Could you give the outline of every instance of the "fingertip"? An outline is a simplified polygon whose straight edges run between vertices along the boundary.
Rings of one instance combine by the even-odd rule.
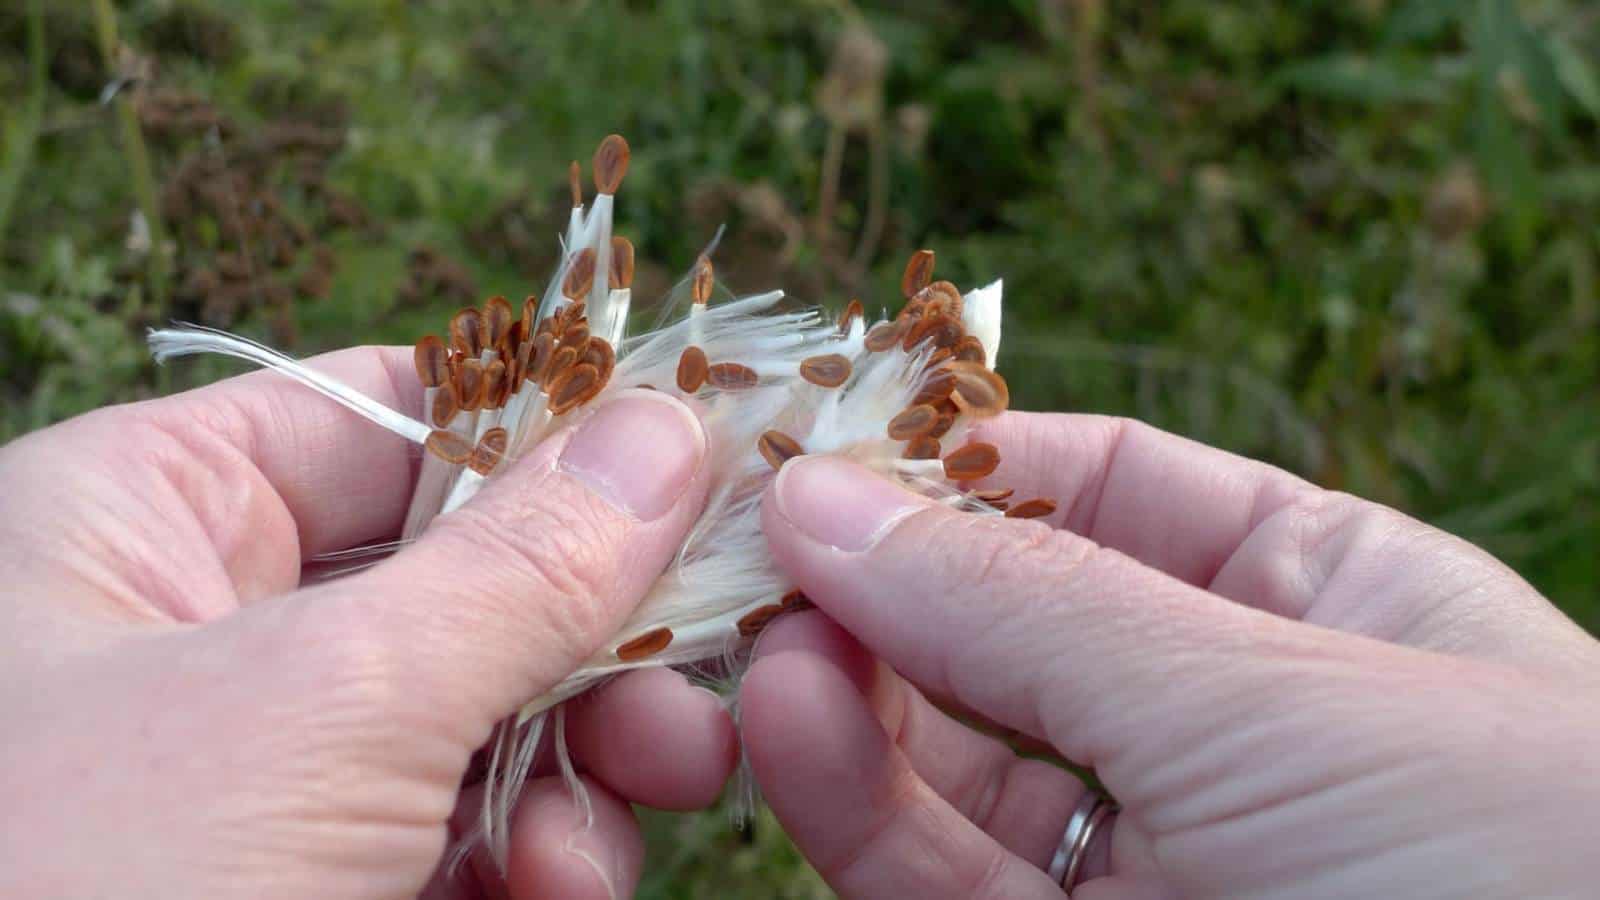
[[[843,674],[861,693],[866,694],[872,689],[875,679],[877,662],[859,642],[824,613],[816,609],[781,616],[763,631],[755,647],[756,659],[783,653],[807,653],[826,661]]]
[[[585,821],[584,814],[560,778],[551,777],[532,780],[519,803],[513,824],[506,882],[512,900],[544,900],[548,898],[571,898],[575,900],[616,900],[632,896],[639,879],[646,847],[637,821],[629,805],[594,779],[584,778],[593,814],[592,824]]]
[[[684,675],[664,667],[633,671],[615,679],[589,698],[569,705],[569,735],[574,753],[587,769],[628,800],[661,809],[686,811],[708,807],[716,800],[738,759],[738,739],[732,720],[722,700],[710,691],[692,685]]]

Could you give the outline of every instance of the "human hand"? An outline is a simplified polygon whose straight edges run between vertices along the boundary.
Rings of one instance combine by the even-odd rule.
[[[1043,871],[1084,786],[1062,768],[1016,756],[1005,743],[967,728],[932,705],[930,695],[1093,768],[1123,807],[1072,897],[1090,900],[1172,897],[1593,896],[1592,840],[1600,828],[1600,655],[1594,642],[1512,572],[1473,546],[1370,502],[1319,489],[1283,472],[1129,422],[1089,416],[1011,414],[983,424],[974,438],[998,444],[1004,461],[991,482],[1062,502],[1048,521],[983,518],[932,505],[839,460],[805,457],[788,463],[765,500],[764,525],[776,559],[822,611],[777,621],[763,639],[742,691],[742,737],[767,800],[802,851],[843,897],[1061,897]]]
[[[474,818],[482,787],[460,790],[471,757],[499,720],[570,672],[614,631],[675,552],[704,500],[704,434],[691,412],[665,395],[630,391],[538,451],[395,557],[345,579],[297,589],[306,557],[394,535],[405,512],[418,455],[404,443],[281,377],[262,372],[169,398],[92,413],[0,447],[0,723],[0,897],[469,897],[623,897],[633,893],[644,847],[628,801],[680,810],[712,802],[736,759],[733,726],[716,698],[665,669],[628,674],[569,711],[568,735],[594,802],[594,827],[586,831],[558,777],[533,778],[514,816],[507,882],[475,858],[458,879],[438,871],[447,841]],[[318,366],[397,409],[421,402],[408,351],[366,348],[323,357]]]

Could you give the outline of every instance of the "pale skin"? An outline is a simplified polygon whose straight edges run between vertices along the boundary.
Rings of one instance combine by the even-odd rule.
[[[768,801],[798,846],[842,897],[1059,898],[1062,892],[1042,872],[1084,787],[1072,774],[964,726],[928,698],[1021,736],[1034,750],[1092,767],[1124,807],[1105,840],[1096,843],[1074,899],[1590,896],[1597,890],[1592,849],[1600,818],[1600,647],[1513,572],[1473,546],[1378,505],[1320,489],[1284,472],[1127,421],[1092,416],[1009,414],[982,424],[975,437],[1001,447],[1003,464],[988,481],[1061,502],[1053,516],[1032,522],[978,517],[934,507],[838,459],[793,460],[766,497],[763,523],[776,558],[821,610],[774,624],[744,685],[743,738]]]
[[[836,460],[791,460],[765,502],[765,526],[776,558],[821,610],[781,618],[767,630],[743,690],[744,740],[768,801],[801,849],[842,897],[1061,897],[1042,871],[1083,786],[1064,770],[957,722],[949,708],[1022,736],[1037,751],[1092,766],[1124,806],[1074,897],[1579,896],[1592,890],[1588,849],[1600,825],[1600,649],[1526,584],[1481,551],[1395,513],[1136,424],[1094,417],[1009,414],[979,427],[1004,460],[990,482],[1061,501],[1045,521],[989,520],[937,509]],[[299,587],[306,557],[392,535],[403,517],[417,451],[283,379],[258,373],[159,401],[101,411],[0,447],[0,573],[0,849],[0,896],[628,897],[644,856],[629,802],[689,810],[713,801],[737,756],[733,726],[717,699],[662,669],[623,677],[574,708],[570,736],[597,814],[589,830],[548,768],[519,803],[506,878],[478,856],[454,879],[440,871],[443,849],[476,810],[468,763],[496,721],[560,679],[610,636],[678,544],[704,499],[704,435],[688,410],[663,396],[628,395],[534,453],[396,557],[342,581]],[[324,357],[318,364],[397,409],[419,403],[407,351],[364,349]]]

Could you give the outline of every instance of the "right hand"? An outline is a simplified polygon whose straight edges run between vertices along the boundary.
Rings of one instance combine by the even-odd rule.
[[[1084,786],[1062,767],[1016,756],[1004,742],[969,729],[930,702],[965,710],[1093,769],[1124,808],[1073,896],[1085,900],[1167,897],[1594,896],[1593,840],[1600,828],[1600,646],[1503,565],[1469,544],[1387,509],[1132,422],[1086,416],[1012,414],[984,423],[975,438],[999,445],[1004,462],[990,482],[1061,502],[1047,522],[963,515],[914,496],[847,462],[821,457],[790,461],[767,496],[763,522],[777,561],[823,612],[790,616],[771,627],[743,687],[742,731],[757,778],[780,821],[826,880],[844,897],[1061,897],[1042,871]]]

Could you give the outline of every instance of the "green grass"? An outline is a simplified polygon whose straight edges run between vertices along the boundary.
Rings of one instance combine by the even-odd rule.
[[[1019,406],[1125,414],[1294,469],[1320,482],[1389,503],[1480,543],[1515,567],[1591,630],[1600,628],[1600,15],[1579,0],[1360,0],[1342,3],[1056,0],[895,3],[501,2],[307,4],[285,0],[201,4],[152,0],[119,5],[117,27],[128,51],[107,67],[89,5],[43,4],[48,79],[39,89],[25,3],[0,4],[0,186],[14,185],[0,236],[0,439],[156,387],[139,338],[170,263],[172,312],[268,336],[301,354],[360,341],[412,341],[461,303],[426,283],[407,288],[409,253],[424,245],[461,268],[477,297],[540,290],[552,262],[568,158],[586,158],[601,135],[620,130],[635,147],[618,219],[640,250],[640,294],[664,291],[723,222],[730,227],[717,267],[736,290],[782,286],[809,302],[889,304],[906,253],[936,247],[940,273],[966,285],[1001,274],[1008,280],[1006,371]],[[818,895],[820,888],[768,823],[746,847],[714,817],[652,818],[653,866],[647,896]],[[102,88],[123,77],[122,108],[144,110],[150,167],[164,192],[192,165],[243,174],[216,205],[172,203],[157,218],[174,244],[159,258],[128,248],[140,177],[116,106],[97,103]],[[270,196],[310,243],[275,261],[283,236],[230,227],[252,190]],[[233,257],[253,271],[225,305],[187,281]],[[336,138],[323,153],[257,152],[285,122]],[[165,131],[147,117],[179,97],[227,121]],[[207,363],[173,370],[183,384],[232,371]],[[336,266],[309,290],[319,252]]]

